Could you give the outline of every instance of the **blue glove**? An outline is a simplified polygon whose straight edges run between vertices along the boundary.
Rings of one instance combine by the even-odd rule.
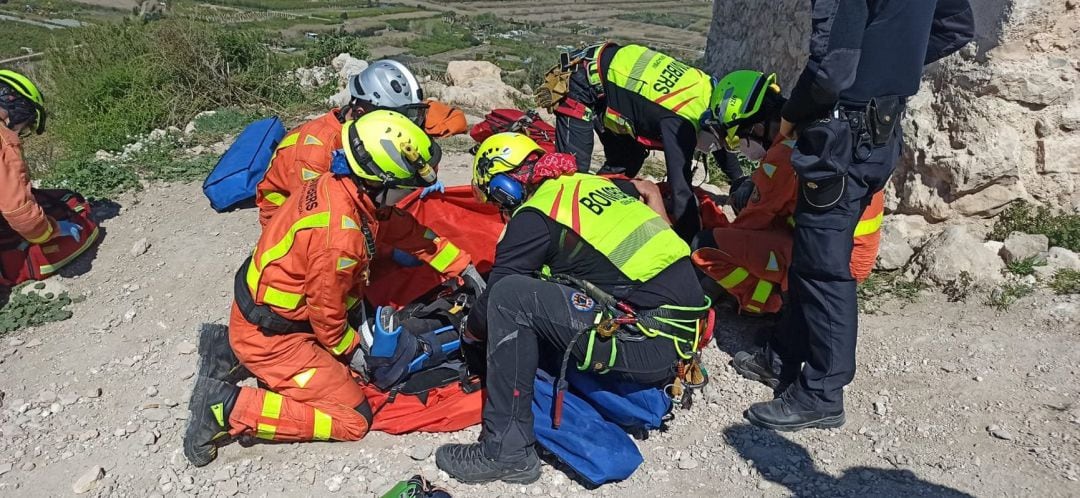
[[[421,260],[412,254],[406,252],[396,248],[394,248],[391,255],[394,262],[401,266],[406,268],[419,266],[423,264]]]
[[[81,242],[81,233],[82,227],[74,223],[67,221],[57,221],[58,228],[61,236],[71,237],[77,242]]]
[[[351,170],[344,152],[342,149],[337,149],[332,152],[332,159],[330,169],[331,173],[338,175],[347,175],[351,173]]]
[[[427,187],[422,190],[419,196],[422,199],[434,192],[445,193],[445,188],[441,181],[436,181],[435,183]]]

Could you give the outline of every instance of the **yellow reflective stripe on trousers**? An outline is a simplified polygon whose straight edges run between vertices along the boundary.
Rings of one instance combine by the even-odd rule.
[[[264,398],[261,416],[265,418],[274,419],[278,419],[280,415],[280,412],[283,399],[282,395],[273,392],[267,391]]]
[[[253,297],[258,301],[258,288],[262,270],[271,263],[285,256],[291,248],[295,240],[296,233],[305,229],[329,227],[330,217],[330,212],[322,212],[302,218],[293,224],[283,238],[276,244],[259,255],[254,254],[247,271],[246,280]],[[304,297],[302,294],[289,292],[267,286],[261,302],[284,309],[296,309],[301,303]]]
[[[854,237],[858,237],[873,234],[879,230],[883,221],[883,212],[870,219],[860,221],[857,225],[854,233]]]
[[[437,271],[441,273],[445,272],[448,267],[455,261],[461,252],[458,247],[451,243],[447,242],[447,244],[440,250],[436,254],[434,258],[430,261],[430,265]]]
[[[759,280],[756,285],[753,293],[751,299],[756,302],[764,304],[771,294],[775,284],[765,280]]]
[[[43,275],[49,275],[57,271],[81,255],[93,245],[99,235],[99,229],[95,228],[83,243],[82,247],[67,257],[57,262],[40,266],[38,271]]]
[[[269,202],[279,207],[284,204],[288,197],[281,193],[273,191],[263,193],[263,198]]]
[[[276,426],[268,424],[258,423],[257,428],[256,437],[260,439],[269,440],[273,440],[276,433]]]
[[[749,272],[745,269],[741,267],[737,267],[730,273],[718,282],[723,288],[728,289],[732,288],[745,280],[749,276]]]
[[[318,440],[325,441],[330,439],[332,427],[332,417],[317,409],[314,409],[314,422],[313,439]]]
[[[357,335],[357,331],[350,325],[346,325],[346,329],[342,339],[332,350],[333,354],[340,355],[344,353],[350,346]]]

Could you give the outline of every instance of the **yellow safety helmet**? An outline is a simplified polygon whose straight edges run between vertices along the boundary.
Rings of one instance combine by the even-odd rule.
[[[12,70],[0,69],[0,84],[10,87],[29,106],[27,114],[33,113],[34,117],[31,123],[31,128],[35,128],[35,133],[40,134],[44,133],[47,114],[44,105],[44,100],[40,91],[37,87],[30,79],[23,75]]]
[[[738,70],[727,75],[715,85],[710,102],[710,108],[715,119],[719,121],[726,134],[725,139],[730,150],[738,149],[739,139],[737,135],[740,125],[754,121],[769,91],[779,94],[781,90],[776,81],[776,73],[767,74],[751,70]]]
[[[342,140],[345,157],[353,174],[364,180],[392,187],[409,186],[427,186],[436,182],[438,164],[441,158],[441,150],[423,130],[405,116],[397,112],[386,110],[376,110],[367,113],[357,119],[344,123],[342,130]]]
[[[512,172],[524,166],[535,163],[545,152],[535,141],[528,136],[520,133],[506,132],[492,135],[483,141],[476,150],[473,166],[472,183],[474,194],[480,202],[486,202],[491,193],[492,180],[498,175]],[[518,197],[520,202],[520,192],[515,192],[513,197]],[[502,199],[497,196],[496,200],[506,204]]]

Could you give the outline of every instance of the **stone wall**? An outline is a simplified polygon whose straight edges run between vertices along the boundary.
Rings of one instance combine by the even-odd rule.
[[[1045,203],[1070,211],[1080,211],[1080,65],[1080,0],[972,0],[978,26],[977,40],[959,53],[926,69],[922,91],[910,101],[905,126],[906,149],[888,193],[889,212],[920,215],[933,222],[962,217],[984,217],[994,215],[1014,200],[1025,199]],[[742,0],[719,0],[714,3],[714,18],[706,52],[706,67],[713,75],[744,68],[776,71],[789,89],[805,61],[809,25],[808,0],[776,0],[769,2]]]

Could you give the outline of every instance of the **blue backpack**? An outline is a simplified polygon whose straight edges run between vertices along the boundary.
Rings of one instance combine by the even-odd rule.
[[[588,402],[571,391],[564,393],[561,424],[558,429],[553,428],[552,416],[555,397],[554,378],[549,374],[539,369],[535,380],[532,410],[534,417],[534,431],[538,444],[552,453],[561,461],[570,467],[583,479],[594,486],[628,478],[643,463],[643,458],[634,442],[620,426],[606,419]]]
[[[287,132],[279,117],[270,117],[252,123],[243,130],[218,162],[203,184],[203,191],[215,211],[222,212],[232,209],[242,202],[254,198],[258,184],[262,179],[270,163],[277,146]]]

